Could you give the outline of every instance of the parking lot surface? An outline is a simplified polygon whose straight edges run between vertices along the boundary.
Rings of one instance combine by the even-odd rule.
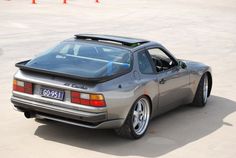
[[[175,158],[236,158],[236,152],[236,61],[236,0],[190,0],[112,0],[100,0],[100,4],[92,0],[68,0],[68,4],[62,4],[62,0],[38,0],[36,5],[31,4],[31,0],[0,0],[0,7],[0,94],[0,158],[7,158],[54,158],[99,157],[104,158],[109,157],[152,157]],[[38,122],[33,119],[26,119],[22,113],[14,111],[10,100],[13,75],[17,69],[13,66],[17,62],[31,58],[62,40],[70,38],[79,33],[85,33],[108,34],[135,37],[158,41],[167,47],[178,58],[200,61],[211,66],[213,70],[213,87],[212,94],[205,108],[198,108],[183,106],[156,118],[152,121],[146,134],[143,138],[135,141],[120,138],[111,130],[92,130],[49,121]]]

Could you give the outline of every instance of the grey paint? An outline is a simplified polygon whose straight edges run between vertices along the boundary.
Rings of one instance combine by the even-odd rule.
[[[163,49],[176,60],[178,60],[160,44],[153,42],[149,42],[130,50],[133,52],[134,60],[132,72],[103,83],[97,83],[99,84],[81,82],[71,79],[50,76],[37,73],[31,73],[18,70],[14,77],[17,79],[34,83],[34,95],[24,94],[13,91],[12,102],[21,106],[24,107],[24,104],[30,104],[33,110],[38,102],[37,106],[43,106],[39,104],[44,104],[45,108],[61,107],[60,108],[64,113],[81,116],[86,115],[87,117],[106,113],[106,120],[96,125],[88,125],[67,121],[52,117],[37,114],[36,117],[45,118],[77,125],[90,128],[118,128],[123,124],[128,114],[128,113],[136,99],[143,95],[149,96],[152,107],[151,117],[153,117],[183,104],[188,104],[192,102],[197,89],[198,84],[202,75],[207,72],[211,73],[210,67],[200,63],[189,61],[184,61],[187,66],[184,70],[178,65],[166,71],[155,74],[143,74],[139,71],[137,59],[137,53],[141,50],[158,47]],[[101,93],[104,95],[107,106],[104,108],[98,108],[70,103],[70,90],[92,93]],[[64,89],[66,94],[64,102],[40,97],[39,90],[41,86],[46,86]],[[79,85],[83,85],[82,88],[76,88],[69,86],[65,86],[65,83],[69,83]],[[161,79],[165,79],[165,84],[160,84]],[[28,103],[22,103],[23,100]],[[59,109],[54,108],[55,111]]]

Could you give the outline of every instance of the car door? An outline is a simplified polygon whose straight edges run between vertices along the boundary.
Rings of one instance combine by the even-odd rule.
[[[163,48],[159,47],[156,47],[152,48],[148,48],[147,51],[152,58],[159,58],[159,62],[163,62],[162,65],[162,69],[160,64],[159,66],[161,67],[157,68],[158,63],[153,62],[154,67],[155,66],[157,73],[157,81],[159,92],[159,105],[160,111],[166,111],[175,107],[181,104],[184,104],[189,92],[189,74],[187,70],[188,69],[181,68],[178,63],[176,59],[166,50]]]

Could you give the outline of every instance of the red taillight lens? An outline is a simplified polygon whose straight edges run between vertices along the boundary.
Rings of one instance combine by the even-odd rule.
[[[90,103],[91,106],[100,107],[106,106],[105,101],[95,100],[91,100]]]
[[[80,93],[78,92],[72,91],[71,93],[71,97],[76,98],[80,98]]]
[[[13,84],[13,90],[16,91],[24,93],[31,94],[33,93],[33,88],[32,83],[22,81],[14,79]]]
[[[80,104],[80,93],[78,92],[72,91],[71,94],[71,102],[74,103]]]
[[[26,82],[25,81],[24,91],[25,93],[32,94],[32,83]]]
[[[74,103],[85,105],[97,107],[102,107],[106,106],[105,100],[103,96],[104,95],[98,94],[94,94],[82,93],[74,91],[71,91],[71,102]]]
[[[86,105],[90,105],[90,101],[87,99],[81,99],[80,105],[81,104]]]

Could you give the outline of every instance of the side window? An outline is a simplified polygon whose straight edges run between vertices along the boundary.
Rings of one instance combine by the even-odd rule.
[[[152,49],[148,49],[148,51],[151,56],[156,68],[157,73],[158,72],[162,71],[167,70],[175,66],[176,63],[168,56],[165,52],[158,48],[154,48]]]
[[[146,53],[144,52],[146,51],[141,51],[143,52],[139,52],[138,55],[138,63],[140,72],[144,74],[151,74],[155,73],[153,70],[152,66],[148,57]]]

